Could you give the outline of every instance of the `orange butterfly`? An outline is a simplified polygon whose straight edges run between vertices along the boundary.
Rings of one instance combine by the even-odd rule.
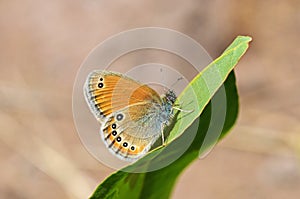
[[[89,74],[84,87],[85,98],[91,111],[94,115],[101,125],[100,132],[102,139],[111,152],[115,154],[121,159],[130,161],[138,159],[146,154],[157,139],[161,136],[164,144],[163,128],[171,121],[173,115],[174,103],[177,98],[173,90],[168,90],[164,96],[160,97],[158,93],[147,85],[138,82],[124,75],[115,72],[103,71],[98,70]]]

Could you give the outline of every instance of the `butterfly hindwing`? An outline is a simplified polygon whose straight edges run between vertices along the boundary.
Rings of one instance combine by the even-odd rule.
[[[129,160],[137,159],[146,153],[161,134],[162,126],[155,121],[156,117],[143,117],[135,115],[135,112],[142,111],[147,111],[145,107],[152,104],[148,103],[143,105],[139,104],[132,105],[123,109],[112,114],[102,126],[101,131],[101,135],[103,135],[103,139],[109,149],[114,153],[120,157],[124,159]],[[134,120],[132,117],[133,114]]]

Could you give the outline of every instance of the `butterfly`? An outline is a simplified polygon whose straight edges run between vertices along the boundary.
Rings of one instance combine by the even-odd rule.
[[[100,135],[107,148],[120,159],[130,161],[136,160],[142,157],[150,150],[152,145],[161,137],[164,145],[164,138],[163,131],[164,127],[170,124],[174,115],[174,104],[176,100],[176,95],[174,91],[170,89],[166,92],[164,96],[160,96],[156,91],[148,86],[122,74],[114,72],[101,70],[95,70],[88,75],[84,87],[84,93],[85,99],[91,111],[100,124]]]

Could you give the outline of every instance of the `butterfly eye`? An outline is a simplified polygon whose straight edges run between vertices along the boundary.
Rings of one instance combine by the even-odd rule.
[[[120,121],[124,118],[124,115],[120,113],[116,116],[116,118],[119,122]]]
[[[99,88],[103,88],[104,84],[103,83],[99,83],[98,86]]]
[[[133,151],[135,150],[135,147],[133,146],[132,145],[130,149]]]
[[[125,141],[123,144],[124,147],[127,147],[128,145],[127,141],[126,143]]]
[[[121,142],[122,138],[121,140],[121,137],[117,137],[116,141],[117,139],[117,142]]]

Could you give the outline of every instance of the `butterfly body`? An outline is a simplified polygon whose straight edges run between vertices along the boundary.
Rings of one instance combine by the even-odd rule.
[[[140,83],[126,76],[117,73],[105,71],[94,71],[88,77],[84,89],[85,98],[89,106],[91,111],[100,123],[100,133],[104,142],[109,149],[120,158],[126,160],[134,160],[139,158],[146,154],[154,143],[162,134],[164,126],[168,125],[173,116],[173,106],[176,99],[175,93],[170,89],[164,97],[160,97],[158,93],[148,86]]]

